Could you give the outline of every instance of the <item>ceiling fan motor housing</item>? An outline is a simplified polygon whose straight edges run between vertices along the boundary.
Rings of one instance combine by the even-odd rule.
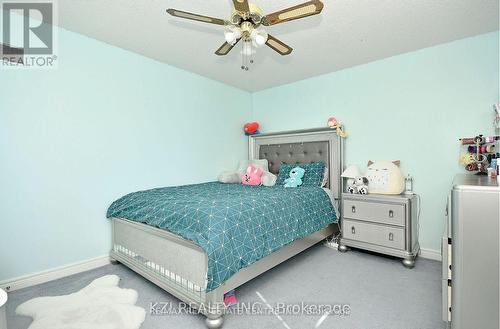
[[[254,31],[254,25],[250,22],[246,21],[242,23],[241,23],[240,27],[242,39],[249,42],[253,29]]]
[[[253,4],[249,3],[249,6],[250,10],[248,13],[235,10],[233,10],[231,17],[231,23],[232,23],[239,26],[245,22],[251,22],[254,27],[260,26],[263,15],[263,14],[262,10],[260,8]]]

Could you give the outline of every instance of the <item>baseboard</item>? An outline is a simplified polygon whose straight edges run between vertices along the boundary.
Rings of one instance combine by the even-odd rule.
[[[29,275],[11,279],[0,281],[0,288],[8,292],[40,284],[58,279],[97,268],[109,264],[110,260],[108,255],[107,255],[59,267]]]
[[[441,252],[438,250],[429,249],[421,248],[419,254],[420,257],[427,259],[441,261],[442,259]]]

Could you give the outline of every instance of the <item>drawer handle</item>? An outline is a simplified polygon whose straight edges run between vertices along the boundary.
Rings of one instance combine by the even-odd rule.
[[[351,229],[352,234],[356,234],[356,231],[354,226],[352,226]]]
[[[393,210],[389,210],[389,217],[392,218],[394,217],[394,211]]]
[[[394,241],[394,234],[393,233],[389,233],[389,241]]]
[[[354,206],[353,205],[351,209],[352,213],[356,213],[356,207]]]

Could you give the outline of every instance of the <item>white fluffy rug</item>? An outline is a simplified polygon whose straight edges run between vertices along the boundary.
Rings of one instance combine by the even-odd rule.
[[[145,318],[146,310],[135,305],[138,295],[135,290],[118,288],[120,278],[115,275],[109,275],[97,279],[81,290],[73,294],[51,297],[41,297],[30,300],[18,306],[16,310],[17,315],[31,316],[34,320],[28,329],[139,329]]]

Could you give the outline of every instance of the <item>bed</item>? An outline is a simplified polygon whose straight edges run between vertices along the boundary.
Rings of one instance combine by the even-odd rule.
[[[294,188],[245,186],[238,184],[223,184],[215,182],[186,186],[162,188],[132,193],[114,202],[108,211],[113,230],[113,242],[110,256],[112,260],[123,264],[204,314],[208,328],[218,328],[222,326],[225,307],[223,301],[224,294],[337,232],[339,218],[332,218],[332,208],[340,209],[340,196],[342,189],[341,171],[343,167],[342,141],[331,128],[257,135],[249,137],[249,159],[267,159],[270,171],[277,174],[282,163],[297,163],[324,162],[328,170],[327,193],[319,187],[306,187]]]

